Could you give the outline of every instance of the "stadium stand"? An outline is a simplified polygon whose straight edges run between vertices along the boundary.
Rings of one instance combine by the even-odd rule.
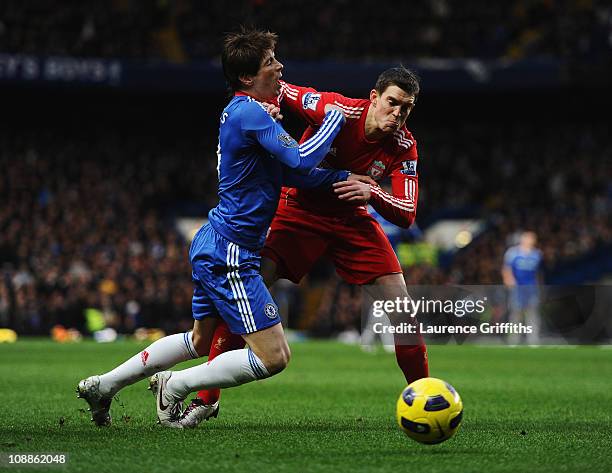
[[[460,4],[446,0],[423,0],[416,2],[378,1],[374,9],[370,3],[339,0],[294,1],[290,6],[279,0],[244,0],[233,2],[231,10],[222,2],[200,2],[189,0],[139,2],[124,0],[105,3],[90,1],[67,4],[58,0],[25,2],[10,0],[0,5],[0,51],[10,53],[80,56],[178,62],[216,58],[219,53],[221,35],[247,19],[251,24],[264,25],[279,33],[283,39],[279,53],[301,60],[364,60],[466,57],[517,59],[527,57],[552,56],[575,60],[608,60],[612,47],[608,39],[612,11],[605,2],[565,1],[557,2],[524,0],[509,2],[472,1]]]

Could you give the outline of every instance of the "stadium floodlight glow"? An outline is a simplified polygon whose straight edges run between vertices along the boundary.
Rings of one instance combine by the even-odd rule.
[[[473,238],[472,234],[470,231],[466,230],[462,230],[457,234],[455,239],[455,243],[458,248],[463,248],[470,244]]]

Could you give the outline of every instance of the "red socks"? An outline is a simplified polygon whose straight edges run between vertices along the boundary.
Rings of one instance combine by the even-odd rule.
[[[210,361],[220,354],[225,352],[244,348],[245,344],[244,340],[241,335],[232,334],[226,322],[221,319],[219,319],[213,336],[208,358],[208,361]],[[213,404],[219,400],[220,394],[220,389],[212,389],[210,390],[203,390],[198,392],[197,395],[205,404]]]
[[[429,377],[429,370],[428,366],[427,349],[423,343],[422,345],[395,345],[395,350],[397,362],[405,377],[408,384],[422,378]]]

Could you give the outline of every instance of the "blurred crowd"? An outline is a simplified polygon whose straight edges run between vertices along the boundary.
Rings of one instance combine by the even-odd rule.
[[[250,24],[276,31],[281,37],[279,57],[294,60],[364,60],[465,57],[518,59],[540,57],[558,57],[578,61],[608,61],[612,52],[612,6],[602,0],[515,0],[510,2],[431,0],[404,2],[351,2],[347,0],[295,0],[291,2],[276,0],[241,0],[230,3],[217,1],[199,2],[192,0],[115,0],[111,2],[88,1],[68,3],[57,0],[9,0],[0,3],[0,52],[32,54],[84,56],[173,61],[208,60],[219,56],[221,36],[241,24]]]
[[[0,326],[10,325],[25,333],[46,333],[55,323],[87,330],[84,310],[94,309],[102,313],[107,326],[128,332],[139,326],[157,327],[172,331],[190,326],[192,284],[185,237],[176,229],[176,216],[199,214],[201,218],[216,201],[215,129],[208,132],[133,130],[125,133],[113,125],[82,126],[76,135],[68,127],[3,129],[0,145]],[[421,186],[418,222],[423,225],[442,209],[469,211],[488,222],[488,229],[470,245],[457,253],[448,267],[425,265],[405,267],[407,284],[499,284],[501,262],[511,234],[526,227],[537,231],[547,271],[612,243],[612,149],[605,124],[565,122],[540,124],[527,121],[513,124],[470,122],[453,126],[436,123],[422,124],[419,133]],[[311,315],[291,324],[329,333],[358,322],[359,291],[338,282],[330,268],[307,280],[304,287],[318,292],[317,304],[302,292],[300,306]]]
[[[558,123],[546,121],[499,124],[463,124],[447,129],[437,129],[434,135],[426,134],[420,138],[422,159],[420,166],[423,188],[419,204],[423,208],[457,208],[479,206],[478,212],[488,223],[490,229],[455,257],[448,276],[449,281],[464,284],[496,284],[501,282],[499,270],[508,237],[519,229],[533,229],[539,236],[539,246],[543,252],[545,269],[552,272],[560,264],[580,257],[598,248],[612,243],[612,145],[607,138],[608,130],[605,124],[566,121]],[[431,185],[434,180],[444,185]]]
[[[87,330],[83,314],[87,308],[101,310],[108,326],[129,331],[139,326],[175,329],[177,321],[184,319],[189,326],[192,288],[185,241],[175,228],[174,213],[181,202],[195,201],[208,206],[216,199],[214,191],[216,176],[214,161],[198,158],[196,149],[211,149],[210,143],[184,137],[175,142],[173,137],[168,143],[156,139],[154,134],[137,136],[132,131],[128,139],[116,129],[79,129],[78,135],[57,130],[4,131],[0,144],[0,311],[0,326],[10,325],[31,333],[48,333],[48,328],[58,323]]]

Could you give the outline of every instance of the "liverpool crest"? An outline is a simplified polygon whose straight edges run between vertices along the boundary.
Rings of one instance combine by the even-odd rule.
[[[371,177],[376,180],[381,178],[385,170],[385,164],[381,161],[376,160],[372,164],[367,172],[367,174]]]

